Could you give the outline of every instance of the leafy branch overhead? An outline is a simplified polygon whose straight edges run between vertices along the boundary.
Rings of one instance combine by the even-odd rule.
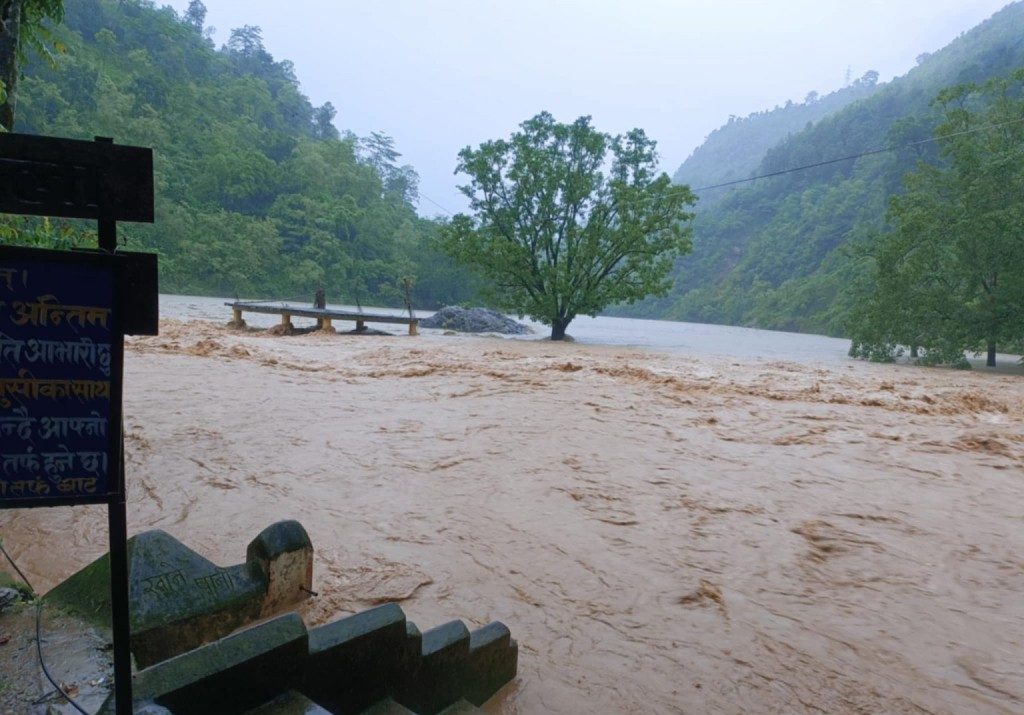
[[[64,16],[64,0],[0,0],[0,130],[13,131],[20,63],[26,59],[26,47],[32,47],[43,56],[53,61],[50,45],[60,54],[66,51],[65,45],[53,37],[46,22],[60,23]]]
[[[473,216],[459,214],[442,230],[442,246],[454,258],[476,267],[492,282],[495,300],[505,308],[552,326],[552,339],[563,339],[567,325],[578,315],[595,315],[609,305],[632,302],[649,295],[662,295],[670,289],[669,273],[675,258],[691,249],[688,209],[696,200],[687,186],[673,185],[666,174],[657,172],[655,145],[640,128],[616,137],[595,130],[586,116],[564,125],[545,112],[523,123],[509,139],[494,140],[460,152],[457,171],[470,176],[470,183],[459,188],[469,199]]]

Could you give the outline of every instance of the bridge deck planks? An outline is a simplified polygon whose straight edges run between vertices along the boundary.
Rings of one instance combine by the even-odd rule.
[[[285,319],[281,322],[287,322],[291,316],[314,318],[320,321],[322,326],[330,327],[330,321],[335,320],[355,321],[359,330],[368,322],[374,323],[403,324],[409,326],[409,333],[413,335],[417,334],[418,319],[405,316],[389,315],[295,306],[284,303],[277,304],[237,301],[224,303],[234,311],[236,321],[240,321],[243,312],[250,312],[281,315]]]

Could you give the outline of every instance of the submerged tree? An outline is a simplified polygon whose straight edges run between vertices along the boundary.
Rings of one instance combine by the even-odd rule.
[[[905,194],[892,198],[888,215],[892,230],[878,237],[871,253],[874,261],[873,288],[862,296],[853,314],[853,355],[889,360],[907,348],[924,348],[926,362],[966,365],[963,352],[986,350],[988,366],[995,366],[997,344],[1024,338],[1024,160],[1024,69],[1007,78],[980,85],[961,85],[942,92],[937,100],[946,115],[936,134],[942,141],[943,165],[922,164],[905,178]]]
[[[631,303],[649,295],[664,295],[672,285],[668,275],[675,258],[691,249],[688,207],[696,201],[688,186],[673,185],[666,174],[657,172],[655,145],[639,128],[617,137],[596,131],[585,116],[570,124],[557,123],[546,111],[523,123],[510,139],[485,142],[477,150],[467,147],[460,152],[457,171],[468,175],[471,183],[461,187],[475,215],[457,214],[442,231],[441,246],[456,259],[478,267],[492,283],[493,298],[505,308],[550,325],[552,340],[564,339],[567,326],[578,314],[594,315],[610,304]]]

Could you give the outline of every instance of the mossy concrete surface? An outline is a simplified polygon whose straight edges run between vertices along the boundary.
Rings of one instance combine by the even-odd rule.
[[[325,709],[302,694],[295,691],[289,691],[283,695],[264,705],[250,711],[245,715],[331,715],[330,711]]]
[[[141,670],[134,676],[133,705],[136,712],[233,715],[364,715],[427,715],[471,713],[516,675],[518,648],[505,625],[496,622],[471,632],[462,621],[453,621],[422,633],[397,604],[387,604],[308,630],[299,616],[293,612],[226,635],[310,594],[313,546],[299,522],[287,521],[269,526],[248,545],[246,563],[220,568],[159,529],[129,539],[129,563],[132,651]],[[109,559],[105,555],[47,594],[46,602],[106,626],[110,618]],[[114,713],[113,695],[99,712]]]
[[[410,639],[405,614],[397,604],[388,604],[315,628],[310,633],[310,659],[305,671],[303,689],[312,698],[326,707],[342,712],[358,712],[385,698],[414,664],[420,653],[420,641],[418,632]]]
[[[132,631],[131,650],[139,666],[144,667],[192,649],[285,608],[307,597],[312,575],[312,546],[305,531],[297,521],[287,521],[271,525],[250,543],[246,563],[227,567],[219,567],[161,530],[143,532],[128,540],[130,622]],[[45,595],[47,602],[77,614],[102,628],[110,629],[110,585],[109,555],[104,555]]]
[[[307,631],[297,613],[281,616],[138,672],[134,684],[135,708],[160,706],[177,715],[213,713],[220,715],[285,715],[327,713],[334,715],[427,715],[472,713],[515,675],[518,650],[506,627],[497,622],[471,632],[460,620],[421,633],[396,604],[388,604]],[[105,712],[113,713],[111,702],[107,702]]]
[[[285,694],[299,680],[308,654],[308,633],[300,617],[292,612],[193,651],[177,656],[138,673],[134,679],[133,694],[137,701],[149,701],[165,707],[175,713],[243,713]]]

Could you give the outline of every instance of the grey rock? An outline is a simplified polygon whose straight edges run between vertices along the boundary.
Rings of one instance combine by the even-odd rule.
[[[20,598],[21,594],[16,589],[10,588],[0,588],[0,612],[2,612],[8,607],[17,602]]]
[[[498,312],[483,308],[463,308],[456,306],[446,306],[430,317],[419,321],[419,327],[442,329],[476,333],[488,332],[511,335],[519,335],[531,332],[528,327]]]

